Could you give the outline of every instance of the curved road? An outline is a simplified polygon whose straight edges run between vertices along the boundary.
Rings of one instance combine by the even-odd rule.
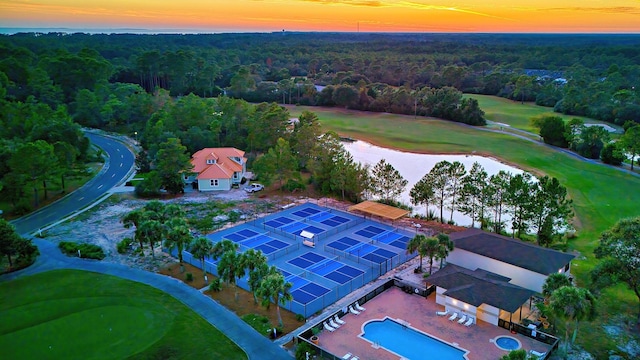
[[[34,264],[25,269],[0,276],[0,282],[48,271],[62,269],[72,269],[89,271],[116,276],[152,286],[169,294],[186,305],[223,333],[244,350],[249,359],[291,359],[290,355],[283,349],[258,333],[236,315],[210,298],[202,295],[199,291],[173,278],[117,264],[70,257],[62,254],[54,244],[45,240],[33,238],[33,242],[39,249],[40,255]],[[27,216],[13,222],[19,234],[26,236],[57,222],[93,204],[108,193],[111,188],[124,182],[133,169],[135,158],[134,154],[125,144],[110,137],[87,132],[86,136],[106,153],[107,157],[104,168],[97,176],[82,187],[58,201]]]
[[[12,222],[18,233],[24,236],[31,234],[47,226],[63,219],[81,209],[93,204],[113,187],[124,181],[134,168],[135,160],[135,155],[124,143],[105,136],[87,132],[86,135],[93,144],[101,148],[106,154],[106,162],[102,171],[95,177],[82,187],[59,200],[33,213]]]
[[[41,239],[33,239],[34,244],[38,246],[41,254],[33,265],[22,270],[0,276],[0,281],[9,281],[16,278],[53,270],[70,269],[89,271],[115,276],[149,285],[165,292],[183,303],[223,333],[239,346],[247,355],[249,359],[282,360],[288,360],[293,359],[285,350],[257,332],[235,314],[209,297],[204,295],[195,289],[174,278],[117,264],[64,256],[55,244]]]

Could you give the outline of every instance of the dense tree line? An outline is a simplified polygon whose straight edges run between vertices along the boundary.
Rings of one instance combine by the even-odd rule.
[[[474,104],[454,103],[458,110],[433,108],[424,103],[424,94],[450,87],[462,92],[498,95],[521,101],[532,101],[568,114],[584,115],[621,124],[627,121],[640,121],[639,100],[636,87],[640,78],[638,37],[631,35],[554,35],[348,34],[230,34],[202,35],[98,35],[53,33],[49,34],[20,34],[0,37],[0,47],[5,55],[0,62],[0,69],[11,83],[8,95],[22,102],[30,95],[50,104],[61,102],[81,105],[85,99],[94,100],[84,89],[92,91],[95,98],[103,102],[111,100],[114,110],[126,95],[99,91],[109,84],[134,84],[149,94],[164,88],[172,96],[194,94],[204,97],[214,97],[224,92],[254,102],[275,102],[352,107],[356,109],[436,116],[469,123],[478,113],[467,109]],[[109,119],[111,115],[106,108],[99,116]],[[461,115],[465,108],[471,115]]]
[[[89,160],[89,141],[84,135],[79,125],[72,120],[65,106],[53,107],[45,102],[40,102],[31,95],[23,101],[8,101],[7,96],[9,82],[4,74],[0,72],[0,196],[13,206],[14,213],[23,214],[38,206],[42,198],[47,199],[51,190],[66,192],[65,179],[86,171],[85,162]]]
[[[487,229],[502,234],[506,225],[503,217],[506,213],[511,219],[512,237],[521,237],[533,231],[536,235],[538,245],[548,246],[552,244],[557,234],[567,230],[568,222],[572,215],[571,200],[567,198],[567,190],[557,179],[546,176],[536,179],[528,173],[514,175],[505,171],[489,176],[477,161],[468,172],[460,162],[440,161],[410,189],[411,202],[415,205],[425,205],[427,211],[426,218],[436,218],[435,213],[430,213],[430,206],[435,206],[439,211],[439,221],[445,223],[445,208],[449,211],[450,217],[446,222],[453,222],[453,211],[458,211],[472,219],[472,228],[477,222],[482,229]]]
[[[575,118],[567,122],[558,116],[552,115],[541,115],[531,119],[533,125],[539,129],[539,133],[545,143],[563,148],[568,148],[589,159],[600,159],[605,163],[613,165],[621,165],[628,155],[631,161],[631,168],[633,171],[635,158],[640,150],[640,124],[629,121],[623,125],[624,133],[616,142],[611,142],[611,135],[603,126],[587,126],[581,119]]]

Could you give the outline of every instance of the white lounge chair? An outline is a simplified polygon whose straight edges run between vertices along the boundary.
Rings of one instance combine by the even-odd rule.
[[[349,312],[355,315],[359,315],[360,313],[360,312],[356,310],[351,306],[349,306]]]
[[[336,323],[333,319],[332,317],[329,321],[329,325],[334,328],[337,329],[341,326],[340,325]]]
[[[359,360],[359,357],[355,356],[350,359],[352,360]]]
[[[354,306],[355,309],[361,312],[366,310],[366,308],[365,308],[361,306],[360,306],[359,302],[356,302]]]
[[[469,317],[467,321],[463,324],[467,327],[470,327],[474,322],[474,318],[470,317]]]
[[[456,313],[455,311],[448,319],[449,321],[453,321],[457,319],[458,315],[457,311]]]
[[[342,358],[344,360],[346,360],[351,359],[352,355],[351,353],[349,353],[345,354]]]
[[[326,321],[324,324],[324,328],[330,332],[334,332],[335,330],[335,328],[331,327]]]
[[[336,314],[334,318],[334,321],[338,324],[342,325],[346,324],[346,322],[340,319],[338,315]]]
[[[465,314],[463,314],[461,318],[458,321],[459,324],[463,324],[467,319],[467,315]]]
[[[534,350],[530,350],[530,354],[537,357],[537,358],[541,358],[545,356],[546,354],[546,352],[539,352]]]
[[[437,311],[436,314],[438,316],[445,316],[449,314],[449,310],[447,309],[444,311]]]

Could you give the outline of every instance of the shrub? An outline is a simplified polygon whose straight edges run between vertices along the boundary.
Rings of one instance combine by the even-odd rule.
[[[298,321],[300,322],[304,322],[305,320],[305,319],[304,315],[300,314],[296,314],[296,316],[295,316]]]
[[[14,207],[12,210],[12,214],[19,216],[24,215],[30,213],[33,209],[28,199],[21,199]]]
[[[305,354],[309,353],[309,358],[313,357],[315,354],[315,350],[307,343],[303,341],[300,341],[296,347],[295,355],[295,359],[298,360],[303,360],[307,359],[307,355]]]
[[[297,190],[305,190],[305,185],[297,180],[289,179],[282,189],[291,192],[293,192]]]
[[[187,272],[185,276],[186,281],[188,282],[192,282],[193,280],[193,274],[189,272]]]
[[[626,157],[623,150],[618,143],[607,143],[603,148],[600,154],[600,158],[604,163],[616,166],[620,166]]]
[[[127,237],[127,238],[122,239],[117,245],[117,252],[120,254],[125,254],[129,249],[131,245],[133,240],[132,239]]]
[[[64,253],[69,256],[78,256],[82,258],[94,259],[101,260],[105,258],[106,256],[102,248],[96,245],[84,243],[66,242],[59,242],[58,248]]]
[[[219,278],[214,278],[209,286],[209,290],[216,292],[218,292],[222,290],[222,283],[220,279]]]

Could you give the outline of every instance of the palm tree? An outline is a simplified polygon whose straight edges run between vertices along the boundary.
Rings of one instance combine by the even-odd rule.
[[[454,250],[455,244],[450,240],[449,236],[443,233],[441,233],[436,236],[436,238],[438,241],[438,249],[436,257],[440,262],[439,268],[442,269],[443,264],[443,260],[446,260],[450,252]]]
[[[161,209],[160,215],[164,221],[162,222],[166,222],[176,218],[185,219],[186,215],[186,213],[184,209],[180,206],[176,204],[168,204],[170,205],[166,205],[163,209]]]
[[[218,263],[218,274],[220,278],[228,284],[233,285],[235,301],[238,302],[238,289],[236,284],[236,280],[245,276],[245,270],[243,266],[242,255],[234,250],[228,250],[222,254]]]
[[[420,256],[428,257],[430,266],[429,275],[432,275],[433,260],[437,255],[439,251],[439,243],[437,238],[433,237],[429,237],[424,240],[418,250]]]
[[[192,242],[190,246],[189,251],[194,257],[200,259],[204,273],[205,285],[208,281],[206,270],[205,261],[206,256],[212,255],[213,249],[213,245],[207,238],[203,237],[199,237]]]
[[[422,234],[417,234],[407,243],[407,247],[406,252],[409,255],[418,252],[418,254],[420,258],[420,263],[418,269],[419,272],[422,272],[422,260],[423,256],[419,251],[420,248],[422,243],[426,240],[426,236]]]
[[[236,243],[230,240],[225,239],[221,241],[214,244],[213,247],[211,254],[212,258],[215,260],[219,259],[223,254],[229,251],[234,251],[234,252],[239,250],[239,245]]]
[[[174,218],[169,221],[167,230],[166,234],[166,238],[164,242],[164,246],[170,249],[177,248],[180,267],[181,272],[184,272],[183,257],[182,253],[185,247],[191,242],[193,238],[184,218]]]
[[[584,320],[591,321],[596,317],[596,299],[589,290],[572,286],[563,286],[552,292],[549,301],[549,308],[553,314],[565,320],[565,352],[570,346],[569,337],[570,324],[574,322],[574,328],[571,340],[571,344],[574,342],[577,334],[579,322]]]
[[[277,273],[280,271],[274,266],[269,266],[266,262],[260,264],[251,271],[249,273],[248,285],[253,294],[255,304],[259,303],[258,302],[258,291],[264,278],[268,275]]]
[[[155,220],[150,220],[144,219],[136,229],[135,236],[141,244],[142,247],[143,242],[148,242],[150,245],[152,258],[156,259],[155,258],[154,251],[154,244],[161,242],[163,236],[164,230],[163,226],[159,222]]]
[[[261,251],[253,249],[249,249],[242,254],[242,258],[241,260],[243,268],[247,269],[249,273],[249,286],[254,298],[254,302],[257,303],[257,298],[255,292],[258,287],[261,279],[266,274],[264,266],[268,265],[267,264],[267,259],[265,255]],[[265,268],[268,269],[268,266]]]
[[[139,225],[143,220],[142,216],[143,212],[140,210],[133,210],[125,215],[121,220],[125,228],[129,229],[132,225],[137,229]],[[139,242],[141,251],[143,248],[143,244],[144,242],[142,237],[135,236]]]
[[[258,290],[258,296],[263,299],[262,304],[268,308],[271,301],[276,305],[276,308],[279,326],[282,328],[283,324],[280,312],[280,304],[284,305],[287,301],[291,301],[293,298],[290,292],[292,285],[290,282],[286,282],[284,276],[279,271],[274,273],[269,273],[262,281]]]
[[[553,292],[558,289],[564,286],[572,286],[571,282],[568,277],[564,274],[558,273],[554,273],[549,275],[545,281],[542,288],[542,295],[548,300]]]

